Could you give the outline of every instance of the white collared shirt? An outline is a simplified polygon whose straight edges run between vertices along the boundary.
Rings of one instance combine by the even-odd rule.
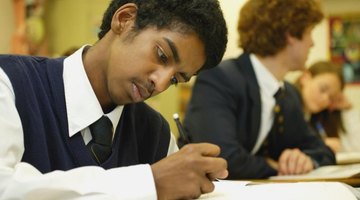
[[[97,120],[103,115],[108,116],[112,123],[115,131],[124,106],[118,106],[112,111],[110,113],[104,114],[96,96],[87,77],[84,67],[83,63],[82,58],[83,47],[77,51],[73,54],[64,60],[64,70],[63,77],[64,81],[65,99],[67,111],[69,137],[73,136],[80,131],[83,137],[86,144],[92,139],[92,137],[88,126],[93,123]]]
[[[105,170],[100,167],[92,166],[81,167],[66,171],[54,171],[46,174],[42,174],[34,167],[27,163],[21,161],[24,151],[24,143],[23,132],[20,118],[15,105],[15,97],[11,82],[0,66],[0,168],[0,199],[41,199],[73,199],[83,197],[87,199],[134,199],[157,199],[156,190],[150,165],[147,164],[116,168]],[[66,101],[69,132],[69,138],[80,131],[86,143],[91,140],[91,136],[88,126],[97,120],[104,114],[86,75],[82,61],[82,53],[84,46],[64,61],[64,74],[63,72],[65,95]],[[121,115],[123,106],[119,106],[107,115],[113,123],[114,131]],[[172,153],[178,150],[174,136],[171,135],[170,143],[168,154]],[[142,188],[140,193],[138,188]]]
[[[261,100],[261,118],[260,123],[259,136],[251,152],[254,155],[260,148],[265,139],[270,131],[271,127],[273,123],[274,117],[273,109],[275,105],[275,101],[274,96],[283,83],[278,81],[274,76],[259,60],[254,54],[250,54],[250,59],[253,66],[259,87]]]

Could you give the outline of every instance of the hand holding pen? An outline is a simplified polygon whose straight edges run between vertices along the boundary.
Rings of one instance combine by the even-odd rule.
[[[183,144],[182,145],[182,146],[188,144],[190,144],[190,141],[180,121],[179,116],[177,113],[174,113],[173,116],[173,118],[177,126],[179,134],[179,137]],[[209,174],[207,175],[210,180],[219,181],[218,177],[211,177],[211,175]],[[217,156],[220,154],[215,155]]]
[[[225,159],[218,157],[220,150],[219,146],[207,143],[192,143],[184,146],[178,151],[151,165],[151,167],[157,191],[157,195],[158,199],[193,199],[197,198],[202,194],[212,192],[215,187],[213,181],[217,178],[225,179],[228,176],[227,163]]]

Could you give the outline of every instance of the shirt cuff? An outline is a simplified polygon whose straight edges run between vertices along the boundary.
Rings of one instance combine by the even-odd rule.
[[[152,173],[151,167],[147,163],[142,165],[137,165],[128,167],[114,168],[107,171],[110,171],[108,179],[112,181],[112,183],[107,184],[107,192],[122,199],[136,199],[153,200],[157,200],[157,195],[156,188]],[[138,191],[141,190],[141,192]]]

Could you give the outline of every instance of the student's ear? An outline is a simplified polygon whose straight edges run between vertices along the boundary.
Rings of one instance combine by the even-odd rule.
[[[125,29],[128,29],[132,27],[136,19],[137,13],[137,8],[136,4],[131,3],[127,3],[116,10],[113,16],[111,23],[111,29],[114,33],[118,34],[122,33]]]
[[[298,40],[297,38],[293,36],[288,32],[286,34],[287,43],[291,45],[294,44],[295,41]]]

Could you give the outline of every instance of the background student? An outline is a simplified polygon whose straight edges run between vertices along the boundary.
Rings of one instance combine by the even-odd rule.
[[[351,105],[342,92],[344,85],[344,81],[341,67],[329,61],[319,61],[310,66],[299,78],[295,84],[297,86],[302,97],[303,106],[305,115],[311,125],[323,138],[328,146],[335,152],[349,152],[360,151],[360,114],[359,110],[351,106]]]
[[[221,156],[228,161],[229,179],[258,178],[264,178],[275,175],[301,174],[306,173],[319,166],[335,164],[334,154],[311,129],[303,116],[301,101],[295,88],[284,80],[284,76],[288,71],[303,70],[310,49],[313,45],[311,34],[314,26],[322,20],[323,15],[316,1],[310,0],[274,0],[270,1],[252,0],[246,2],[241,10],[238,25],[239,39],[239,46],[243,48],[244,52],[240,57],[222,62],[219,67],[203,73],[197,77],[192,94],[184,120],[184,126],[192,142],[209,142],[221,146]],[[286,93],[281,95],[281,113],[278,108],[274,96],[280,89],[284,89]]]
[[[217,65],[223,57],[227,41],[227,28],[217,0],[188,0],[184,1],[162,0],[133,1],[113,0],[104,15],[97,43],[92,46],[84,46],[68,57],[55,59],[12,55],[0,55],[0,199],[70,199],[81,197],[88,199],[184,199],[195,198],[214,189],[213,179],[227,177],[226,161],[218,156],[220,149],[213,144],[194,144],[186,146],[179,151],[170,132],[168,123],[161,115],[142,102],[162,92],[172,85],[188,81],[193,74]]]

